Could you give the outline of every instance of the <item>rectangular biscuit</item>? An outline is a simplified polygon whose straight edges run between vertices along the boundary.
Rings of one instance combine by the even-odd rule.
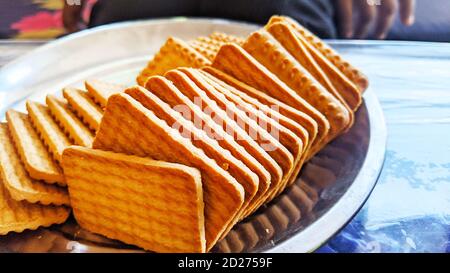
[[[246,113],[248,117],[263,125],[263,128],[270,128],[270,130],[277,130],[280,143],[287,148],[294,157],[294,169],[289,180],[290,181],[296,178],[306,157],[308,151],[305,149],[308,145],[308,134],[302,126],[288,119],[270,108],[266,111],[262,111],[265,105],[247,102],[233,92],[234,88],[216,79],[216,81],[205,75],[207,73],[201,73],[203,78],[218,91],[224,95],[229,101],[235,104]],[[287,179],[283,185],[266,200],[270,201],[289,184]],[[289,126],[290,128],[285,127],[285,125]]]
[[[324,136],[322,145],[327,142],[329,134],[330,124],[324,115],[299,96],[290,88],[243,49],[240,47],[229,43],[228,45],[222,46],[213,63],[213,67],[224,72],[253,87],[269,95],[306,114],[315,120],[318,126],[319,134]]]
[[[311,149],[317,130],[316,126],[314,126],[314,121],[308,117],[302,125],[285,115],[281,114],[283,105],[278,105],[279,102],[269,103],[270,107],[247,94],[224,82],[204,71],[200,72],[211,81],[216,83],[226,88],[229,92],[237,96],[244,101],[270,117],[274,117],[281,125],[292,131],[295,135],[301,139],[304,148],[302,157],[299,164],[296,167],[293,172],[298,174],[304,162],[310,157]],[[290,186],[297,177],[293,175],[288,183]],[[295,119],[301,122],[301,118]],[[271,108],[276,107],[276,111]]]
[[[348,78],[338,76],[343,74],[330,73],[328,67],[326,71],[320,67],[311,54],[301,41],[302,36],[298,35],[295,30],[287,23],[280,22],[265,26],[266,30],[304,67],[308,70],[313,77],[337,99],[352,111],[357,109],[361,103],[361,96],[357,88]],[[331,69],[337,70],[333,65]]]
[[[152,160],[152,159],[74,146],[65,150],[63,156],[63,167],[66,175],[75,218],[82,227],[93,232],[156,252],[205,252],[204,208],[201,175],[197,169],[178,164]]]
[[[0,170],[3,184],[8,191],[12,199],[19,201],[27,200],[27,202],[34,203],[38,202],[44,205],[52,204],[57,205],[70,205],[69,197],[66,189],[55,185],[51,185],[32,179],[28,174],[24,167],[14,146],[13,140],[12,140],[8,131],[8,125],[5,123],[1,123],[0,130]]]
[[[96,104],[86,91],[79,90],[74,88],[63,88],[63,96],[68,102],[71,108],[76,114],[90,129],[94,131],[98,130],[99,125],[103,114],[103,110]]]
[[[75,144],[86,147],[90,147],[94,138],[93,132],[71,111],[69,106],[66,100],[58,98],[52,95],[47,95],[46,99],[46,103],[51,113],[54,118],[69,137]]]
[[[297,122],[307,131],[309,139],[309,144],[310,148],[306,159],[310,158],[316,148],[323,140],[329,131],[323,131],[319,132],[317,122],[313,119],[304,113],[252,87],[217,69],[208,66],[201,69],[203,70],[208,77],[209,74],[211,79],[224,83],[230,86],[230,91],[241,97],[246,101],[253,104],[263,105],[266,107],[258,107],[262,110],[267,111],[273,107],[277,108],[280,115]]]
[[[226,131],[223,127],[218,124],[200,108],[172,84],[166,84],[167,79],[157,76],[149,78],[146,84],[147,89],[169,105],[175,110],[182,112],[182,117],[192,122],[199,129],[203,130],[209,137],[217,140],[220,146],[229,151],[237,158],[246,164],[259,178],[258,191],[252,201],[257,200],[267,191],[271,183],[280,183],[282,175],[282,170],[274,160],[251,138],[241,128],[237,127],[235,131]],[[167,89],[167,85],[174,87]],[[236,139],[232,136],[236,134]]]
[[[336,68],[358,86],[359,91],[362,93],[368,88],[369,82],[367,78],[363,73],[341,57],[336,51],[325,43],[319,38],[311,32],[302,26],[297,22],[291,18],[284,16],[272,16],[269,21],[268,25],[278,22],[286,22],[292,26],[307,42],[308,46],[307,47],[310,52],[315,57],[317,62],[319,62],[318,59],[324,57],[327,61],[332,63]],[[324,70],[326,69],[325,64],[321,64],[319,63]]]
[[[24,201],[19,201],[13,200],[4,185],[0,177],[0,235],[5,235],[11,232],[15,232],[19,233],[25,230],[34,230],[40,227],[47,227],[56,224],[60,224],[66,221],[70,213],[69,208],[62,206],[47,206],[38,204],[34,204]],[[6,125],[4,130],[7,130]]]
[[[201,73],[196,70],[187,68],[179,68],[178,70],[182,72],[186,75],[212,99],[225,111],[233,118],[234,117],[238,123],[241,123],[243,128],[248,128],[252,130],[251,125],[256,130],[268,136],[274,135],[273,141],[278,142],[275,144],[281,144],[280,152],[281,156],[277,155],[273,156],[274,159],[280,158],[285,158],[286,154],[293,157],[292,165],[289,170],[286,177],[277,190],[274,190],[273,194],[268,194],[268,198],[260,203],[270,200],[278,191],[282,191],[287,183],[291,176],[297,176],[294,172],[299,164],[303,154],[303,144],[300,138],[293,134],[293,132],[283,126],[257,109],[243,101],[239,97],[235,96],[228,90],[214,82],[209,81]],[[283,163],[278,160],[280,167]],[[273,155],[273,151],[268,154]]]
[[[62,170],[54,160],[40,139],[37,133],[34,129],[29,119],[28,115],[12,110],[8,110],[6,114],[9,129],[19,155],[30,177],[37,180],[42,180],[48,183],[57,183],[63,185],[65,184],[64,176]]]
[[[302,112],[248,85],[223,72],[211,67],[204,67],[202,70],[236,89],[230,89],[241,97],[251,102],[255,100],[259,103],[266,105],[270,110],[270,107],[277,107],[281,115],[285,116],[292,120],[298,121],[307,131],[310,138],[310,148],[305,160],[308,160],[325,145],[325,138],[328,134],[328,130],[319,130],[317,122],[309,116]],[[250,96],[252,99],[248,100]]]
[[[235,157],[227,150],[223,148],[219,145],[217,140],[211,138],[203,131],[199,129],[190,121],[183,118],[180,113],[172,109],[169,105],[147,90],[138,86],[126,89],[125,93],[129,95],[139,102],[145,107],[151,111],[159,118],[165,121],[169,126],[178,130],[182,136],[188,138],[198,148],[202,149],[206,156],[216,161],[217,164],[232,175],[242,186],[245,192],[245,198],[241,210],[245,209],[250,203],[257,192],[258,188],[259,180],[258,176],[249,169],[242,161]],[[167,92],[171,92],[171,89],[177,88],[167,80],[162,79],[160,83],[161,87]]]
[[[265,66],[270,71],[312,106],[319,111],[326,117],[330,124],[330,128],[328,140],[331,140],[348,129],[353,124],[354,116],[352,111],[344,106],[341,102],[334,97],[310,75],[308,71],[303,67],[265,30],[261,30],[251,34],[242,47],[261,64]]]
[[[180,39],[172,37],[171,36],[154,56],[152,60],[147,65],[139,74],[136,80],[139,85],[144,86],[146,81],[150,76],[157,75],[163,75],[167,71],[181,66],[192,67],[201,67],[210,63],[208,59],[198,52],[187,43]]]
[[[189,45],[201,54],[208,59],[208,60],[213,61],[214,58],[220,47],[213,44],[208,44],[210,43],[200,41],[196,39],[196,40],[189,41]],[[205,38],[208,39],[210,38]]]
[[[30,101],[26,101],[26,105],[30,119],[35,128],[44,144],[45,144],[55,160],[59,163],[61,162],[61,157],[64,149],[72,144],[71,140],[66,136],[64,132],[53,119],[51,115],[48,107],[42,104]]]
[[[122,92],[126,87],[126,86],[118,84],[115,84],[95,79],[89,79],[91,80],[86,80],[84,83],[87,91],[91,96],[94,100],[95,102],[101,106],[101,108],[105,108],[108,99],[111,95]]]
[[[346,104],[351,110],[356,111],[362,101],[360,92],[356,86],[330,62],[314,49],[311,50],[312,54],[308,48],[310,46],[304,37],[298,33],[296,31],[292,26],[284,22],[278,22],[266,26],[266,29],[299,63],[303,66],[334,96],[342,102]]]
[[[276,161],[283,171],[283,176],[280,184],[272,183],[266,195],[279,188],[290,175],[293,168],[293,157],[291,153],[269,133],[265,131],[257,124],[249,118],[217,92],[209,85],[205,81],[200,85],[199,79],[194,83],[187,75],[177,70],[172,70],[166,73],[165,77],[172,81],[179,90],[193,101],[200,98],[204,111],[211,111],[214,115],[214,121],[218,124],[230,124],[236,127],[240,127],[264,149]]]
[[[160,160],[187,165],[201,170],[205,205],[206,250],[208,251],[217,241],[225,229],[237,214],[244,201],[244,191],[241,185],[227,172],[218,166],[215,161],[207,157],[202,150],[197,148],[187,139],[181,136],[178,131],[168,126],[166,122],[161,120],[152,112],[127,94],[119,93],[110,97],[99,129],[94,140],[93,148],[150,157],[156,160]]]
[[[226,43],[232,43],[241,44],[243,43],[245,39],[241,37],[229,34],[218,32],[213,32],[213,33],[209,35],[209,38],[215,41]]]

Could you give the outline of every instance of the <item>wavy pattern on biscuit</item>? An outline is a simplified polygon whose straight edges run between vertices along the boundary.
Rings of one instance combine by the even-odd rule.
[[[287,22],[297,30],[309,43],[312,47],[318,51],[328,60],[333,64],[347,77],[354,83],[359,87],[359,91],[362,93],[368,88],[369,82],[367,78],[360,70],[356,68],[347,61],[342,58],[337,52],[308,30],[302,26],[294,20],[288,17],[284,16],[272,16],[268,24],[279,22]]]
[[[232,43],[241,44],[243,43],[245,39],[244,38],[233,35],[228,34],[219,32],[213,32],[213,33],[209,35],[209,38],[215,41],[221,42],[224,43]]]
[[[17,201],[21,201],[25,200],[31,203],[36,203],[38,202],[45,205],[51,204],[58,205],[69,205],[70,203],[68,194],[66,189],[55,185],[51,185],[33,179],[29,176],[21,162],[8,131],[6,124],[1,124],[0,135],[0,166],[3,183],[6,188],[13,199]]]
[[[71,108],[84,123],[89,126],[90,130],[96,131],[98,128],[103,115],[103,111],[86,92],[78,89],[72,88],[63,88],[63,96],[68,102]]]
[[[362,101],[361,95],[356,85],[352,82],[319,52],[313,48],[311,46],[304,37],[296,32],[289,24],[280,22],[266,26],[267,31],[273,35],[297,61],[301,63],[329,92],[353,111],[356,111]]]
[[[90,79],[85,81],[85,87],[87,91],[91,96],[97,104],[98,104],[103,108],[105,108],[108,99],[111,95],[122,92],[126,87],[126,86],[118,84],[115,84],[107,82],[94,79]]]
[[[14,110],[9,110],[6,114],[9,129],[19,155],[28,173],[33,179],[42,180],[48,183],[53,183],[64,184],[65,182],[62,170],[54,160],[40,139],[37,133],[34,129],[27,114],[21,113]]]
[[[43,142],[47,147],[49,151],[53,156],[53,157],[59,164],[61,161],[61,157],[64,150],[66,148],[72,144],[71,140],[66,136],[64,132],[53,119],[47,106],[42,104],[30,101],[27,101],[26,105],[29,115],[31,121]]]
[[[19,233],[25,230],[34,230],[40,227],[47,227],[56,224],[60,224],[66,221],[69,215],[70,211],[68,208],[61,206],[46,206],[38,204],[34,204],[24,201],[19,201],[13,200],[8,192],[5,188],[4,183],[0,177],[0,235],[5,235],[11,232],[15,232]]]
[[[62,99],[57,98],[51,95],[47,95],[46,102],[54,119],[58,122],[60,126],[68,136],[75,144],[86,147],[91,147],[94,137],[93,133],[70,109],[70,107],[66,101]]]
[[[310,75],[308,71],[304,68],[265,30],[261,30],[251,34],[247,39],[243,46],[245,50],[293,90],[301,97],[326,117],[330,124],[330,131],[327,140],[330,141],[340,134],[346,131],[353,123],[354,117],[353,113],[327,91]]]
[[[321,137],[320,142],[317,147],[323,147],[329,140],[330,123],[323,114],[308,103],[271,72],[240,47],[232,44],[222,46],[213,63],[213,67],[226,73],[254,88],[257,89],[302,112],[314,119],[318,126],[318,132]]]

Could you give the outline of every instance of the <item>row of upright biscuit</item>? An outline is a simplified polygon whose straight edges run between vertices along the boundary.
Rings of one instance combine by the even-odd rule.
[[[26,102],[27,114],[13,110],[6,111],[6,123],[1,123],[0,154],[0,190],[2,194],[2,218],[0,222],[0,234],[6,234],[11,231],[20,232],[26,229],[35,229],[39,227],[64,222],[70,214],[70,203],[66,180],[61,166],[63,150],[72,145],[91,146],[95,133],[84,120],[103,112],[97,105],[96,111],[82,111],[88,107],[94,105],[90,95],[84,91],[68,88],[63,91],[65,99],[61,99],[49,94],[46,99],[46,105],[30,101]],[[89,81],[85,84],[90,87],[92,94],[97,90],[112,90],[108,85],[106,89],[103,83],[96,81]]]

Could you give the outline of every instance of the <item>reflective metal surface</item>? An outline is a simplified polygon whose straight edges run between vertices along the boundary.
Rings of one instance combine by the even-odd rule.
[[[382,113],[372,87],[364,95],[365,103],[358,112],[355,126],[347,133],[330,144],[305,166],[296,183],[275,200],[235,227],[226,238],[217,244],[213,251],[218,252],[258,252],[262,251],[283,252],[301,252],[312,251],[324,243],[349,221],[368,197],[375,184],[384,159],[386,132]],[[170,34],[186,39],[208,34],[213,31],[222,31],[234,34],[243,35],[254,29],[255,26],[231,23],[220,20],[189,20],[179,19],[167,21],[163,20],[118,24],[76,34],[49,44],[3,67],[0,71],[0,116],[3,120],[5,110],[12,107],[23,111],[25,98],[42,101],[48,93],[58,93],[61,87],[68,85],[81,86],[83,79],[93,77],[119,83],[132,84],[138,72]],[[93,234],[79,228],[73,219],[59,226],[0,237],[0,251],[29,252],[118,252],[140,251],[139,249]],[[351,58],[354,50],[349,50],[346,55]],[[336,47],[346,49],[345,44]]]

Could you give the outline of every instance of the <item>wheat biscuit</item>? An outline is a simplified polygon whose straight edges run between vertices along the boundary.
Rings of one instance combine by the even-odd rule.
[[[208,251],[216,242],[228,225],[235,217],[244,201],[244,191],[241,185],[227,172],[218,166],[216,162],[206,156],[203,151],[197,148],[187,139],[181,136],[178,131],[168,126],[166,122],[161,120],[152,112],[127,94],[120,93],[114,95],[109,98],[102,122],[94,140],[93,148],[150,157],[154,159],[187,165],[201,170],[205,205],[206,250]]]
[[[319,135],[323,136],[320,146],[324,146],[327,142],[329,135],[330,124],[324,115],[299,96],[290,88],[267,69],[259,63],[241,47],[231,44],[222,46],[214,61],[212,66],[261,91],[310,116],[317,123]]]
[[[52,95],[47,95],[46,99],[46,103],[51,113],[54,118],[69,137],[75,144],[86,147],[90,147],[94,138],[93,132],[70,110],[70,106],[68,104],[65,99],[60,99]]]
[[[157,161],[146,158],[74,146],[65,150],[63,156],[63,167],[66,175],[75,218],[82,227],[113,239],[118,239],[126,243],[137,245],[145,249],[160,252],[205,252],[204,210],[201,177],[199,170],[184,165]]]
[[[27,101],[26,105],[30,119],[35,128],[44,144],[45,144],[55,160],[59,163],[61,162],[61,157],[64,149],[72,144],[71,140],[66,136],[64,132],[53,119],[51,115],[50,111],[48,107],[42,104],[30,101]]]
[[[330,62],[342,73],[356,85],[357,85],[360,92],[362,93],[368,88],[369,82],[367,78],[363,73],[341,57],[339,53],[338,53],[319,38],[294,20],[286,16],[272,16],[269,21],[268,25],[278,22],[286,22],[290,24],[298,33],[306,39],[309,51],[313,54],[319,64],[319,59],[325,59]],[[322,69],[326,66],[321,65]],[[331,67],[329,65],[325,65],[328,67]]]
[[[86,80],[84,83],[87,91],[91,96],[97,104],[98,103],[103,109],[104,107],[105,109],[108,98],[113,94],[122,92],[126,87],[126,86],[119,84],[115,84],[95,79],[89,79],[91,80]]]
[[[289,179],[286,179],[284,184],[276,191],[272,195],[268,197],[267,201],[271,200],[277,195],[284,190],[285,187],[291,183],[289,182],[296,178],[299,172],[307,154],[305,148],[307,144],[307,132],[304,130],[296,130],[302,128],[300,124],[295,124],[289,122],[290,120],[281,115],[276,111],[267,112],[265,113],[258,108],[263,106],[248,103],[232,92],[233,87],[229,86],[222,82],[222,85],[212,80],[201,73],[204,79],[215,88],[215,90],[224,95],[226,99],[235,104],[246,113],[248,117],[254,120],[266,130],[277,130],[278,139],[283,146],[287,148],[294,158],[293,172],[292,171]],[[295,133],[290,129],[284,126],[283,124],[290,126],[297,133]],[[280,117],[283,121],[285,122],[280,121]]]
[[[57,205],[69,205],[70,203],[68,194],[66,189],[55,185],[51,185],[43,182],[32,179],[28,174],[23,165],[15,148],[6,124],[2,122],[0,132],[0,167],[3,184],[8,191],[12,199],[19,201],[25,200],[31,203],[35,203],[38,202],[44,205],[52,204]]]
[[[253,104],[255,103],[259,105],[264,104],[266,107],[259,108],[265,111],[270,108],[275,107],[279,111],[280,115],[299,123],[303,126],[308,133],[310,146],[306,159],[308,159],[312,156],[314,151],[318,151],[322,147],[324,138],[328,134],[328,130],[320,131],[319,133],[317,122],[309,116],[302,112],[258,90],[246,84],[223,72],[211,67],[205,67],[201,69],[213,80],[222,82],[232,87],[230,91],[235,93],[246,101]]]
[[[187,43],[180,39],[172,37],[171,36],[155,55],[145,68],[141,71],[136,80],[139,85],[144,86],[146,81],[150,76],[157,75],[163,75],[167,71],[181,66],[194,67],[200,67],[211,63],[208,59],[198,52]]]
[[[73,88],[63,88],[63,96],[67,101],[71,108],[76,114],[91,130],[96,131],[98,128],[103,114],[103,110],[93,100],[86,91],[81,90]]]
[[[220,145],[233,153],[258,175],[259,179],[259,184],[258,191],[254,198],[256,201],[265,194],[271,185],[280,183],[283,175],[282,169],[270,155],[263,149],[242,129],[238,125],[229,124],[225,114],[217,113],[222,116],[225,123],[221,126],[214,121],[208,114],[204,113],[200,107],[193,102],[177,88],[172,88],[168,90],[161,85],[166,80],[161,77],[150,77],[146,84],[146,88],[175,109],[181,105],[184,111],[186,105],[190,111],[184,114],[183,117],[194,122],[194,125],[203,130],[211,137],[218,140]]]
[[[193,101],[199,97],[204,111],[214,113],[214,121],[218,124],[231,124],[235,127],[240,127],[253,139],[262,147],[266,150],[271,157],[276,161],[283,171],[283,176],[281,182],[277,184],[271,183],[270,187],[265,196],[281,186],[290,175],[293,169],[293,155],[273,137],[229,102],[204,81],[200,84],[201,81],[197,79],[197,85],[185,74],[176,70],[171,70],[164,75],[174,83],[181,92]]]
[[[15,232],[19,233],[25,230],[34,230],[40,227],[47,227],[54,224],[60,224],[66,221],[70,213],[69,208],[62,206],[46,206],[38,204],[34,204],[24,201],[17,201],[12,199],[4,186],[1,177],[0,179],[0,235],[5,235],[11,232]]]
[[[34,129],[29,119],[28,115],[14,110],[7,110],[6,117],[11,136],[23,164],[30,177],[37,180],[42,180],[48,183],[57,183],[63,185],[65,184],[64,176],[62,170],[52,157],[40,139],[37,133]]]
[[[301,64],[332,94],[343,103],[347,105],[349,109],[356,111],[362,101],[361,95],[358,87],[343,74],[330,62],[325,58],[316,49],[307,50],[311,46],[302,35],[301,35],[290,25],[287,23],[281,22],[279,23],[274,23],[266,26],[267,31],[271,33],[296,60]]]
[[[165,121],[170,127],[175,128],[179,131],[181,135],[189,139],[198,148],[202,149],[207,156],[215,161],[221,167],[228,172],[241,184],[245,191],[245,199],[241,210],[245,209],[250,203],[257,192],[258,188],[259,180],[258,176],[254,173],[239,159],[233,156],[230,152],[219,145],[217,140],[211,138],[203,131],[199,129],[190,121],[183,118],[180,113],[174,110],[166,103],[150,92],[141,87],[138,86],[125,89],[125,93],[129,95],[139,102],[145,107],[153,112],[159,118]],[[176,88],[167,80],[161,82],[162,88],[166,88],[166,92],[171,92],[171,88]]]
[[[261,30],[251,34],[242,47],[261,64],[265,66],[270,71],[312,106],[323,114],[327,119],[330,124],[330,129],[328,137],[328,141],[333,139],[350,128],[353,123],[354,117],[353,112],[334,97],[310,75],[308,71],[303,67],[265,30]]]

